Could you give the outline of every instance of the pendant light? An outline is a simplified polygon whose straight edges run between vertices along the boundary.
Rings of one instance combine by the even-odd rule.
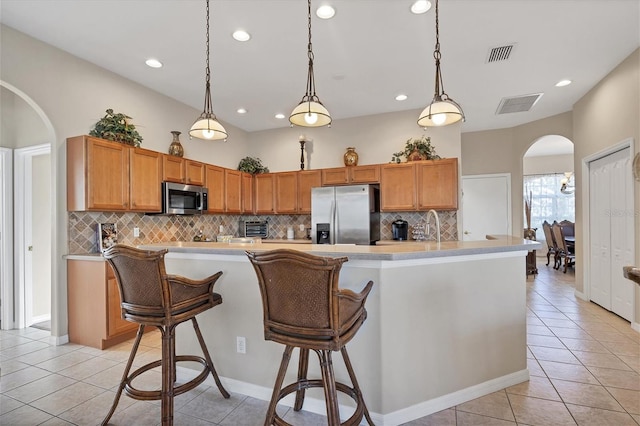
[[[228,135],[225,129],[217,120],[216,116],[212,110],[212,106],[210,84],[209,47],[209,0],[206,0],[206,79],[205,94],[204,109],[202,113],[190,128],[189,135],[196,138],[208,140],[217,140],[226,139]]]
[[[301,101],[293,110],[289,118],[290,124],[305,127],[319,127],[331,124],[332,120],[328,111],[320,101],[316,93],[313,66],[314,54],[313,56],[311,37],[311,0],[308,0],[308,75],[307,79],[306,92]]]
[[[439,13],[438,0],[435,0],[436,41],[434,55],[436,67],[435,82],[435,90],[433,99],[429,105],[423,110],[417,122],[422,127],[444,126],[455,123],[461,120],[465,120],[464,114],[460,105],[453,100],[445,93],[442,78],[440,67],[440,61],[441,57],[439,37]]]

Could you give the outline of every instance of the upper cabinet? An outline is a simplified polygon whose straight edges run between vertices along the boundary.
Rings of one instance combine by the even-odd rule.
[[[366,165],[364,166],[356,166],[322,169],[322,186],[370,183],[380,183],[380,165]]]
[[[254,197],[253,192],[254,184],[253,175],[242,171],[241,177],[242,183],[242,212],[246,214],[250,214],[254,213]]]
[[[322,185],[321,178],[321,170],[308,170],[297,172],[298,176],[298,184],[297,199],[298,213],[311,213],[311,188],[315,187],[319,187]]]
[[[456,210],[458,206],[458,158],[449,159],[420,161],[397,164],[386,164],[381,166],[381,211],[392,211],[439,210]]]
[[[242,213],[242,172],[237,170],[226,169],[224,170],[225,178],[225,182],[224,186],[225,192],[225,212],[230,213]]]
[[[225,210],[225,169],[221,167],[210,165],[206,165],[206,181],[204,186],[208,189],[208,213],[223,213]]]
[[[440,210],[458,210],[458,163],[457,158],[449,158],[447,159],[417,162],[416,167],[417,171],[418,205],[418,210],[427,210],[431,209]]]
[[[274,199],[275,191],[275,184],[274,173],[265,173],[263,174],[256,174],[254,177],[254,191],[255,213],[258,214],[270,214],[275,213],[275,203]]]
[[[67,139],[67,211],[132,211],[157,212],[161,210],[161,193],[162,161],[159,153],[87,136],[80,136]]]
[[[194,185],[205,186],[205,164],[200,162],[186,159],[185,162],[186,179],[185,183],[190,185]]]
[[[281,172],[274,174],[275,182],[275,212],[282,214],[294,214],[298,212],[298,207],[297,203],[298,199],[298,172]]]
[[[185,183],[185,178],[186,174],[185,167],[185,161],[183,158],[165,154],[163,154],[163,181],[166,181],[180,183]]]

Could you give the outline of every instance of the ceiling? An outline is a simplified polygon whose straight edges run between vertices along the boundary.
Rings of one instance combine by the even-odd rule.
[[[640,0],[442,0],[439,6],[443,80],[447,94],[462,105],[467,118],[461,130],[465,132],[510,127],[571,110],[573,104],[640,45]],[[1,0],[0,22],[202,111],[204,98],[205,60],[205,1],[197,0]],[[435,8],[420,16],[410,13],[411,0],[313,0],[313,10],[324,3],[334,5],[336,14],[331,20],[311,19],[317,93],[335,120],[375,114],[424,108],[434,95]],[[302,0],[211,0],[211,55],[213,108],[219,119],[250,132],[289,126],[288,119],[276,120],[275,113],[288,115],[304,94],[307,74],[307,3]],[[544,93],[529,111],[495,115],[502,98]],[[508,60],[486,63],[489,50],[516,43]],[[251,41],[243,43],[232,40],[231,33],[240,27],[253,35]],[[147,67],[143,62],[152,56],[165,64],[160,70]],[[572,79],[574,84],[559,88],[554,85],[561,79]],[[407,94],[406,101],[395,101],[396,94]],[[235,112],[241,107],[248,109],[246,115]]]

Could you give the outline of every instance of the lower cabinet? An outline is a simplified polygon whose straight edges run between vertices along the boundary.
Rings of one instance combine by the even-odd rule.
[[[89,346],[100,349],[104,349],[127,340],[136,335],[138,324],[124,320],[121,316],[120,297],[116,280],[112,269],[105,260],[74,260],[67,260],[68,325],[70,342]]]

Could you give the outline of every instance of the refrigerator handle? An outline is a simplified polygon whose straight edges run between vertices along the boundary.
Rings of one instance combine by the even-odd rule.
[[[330,222],[330,244],[337,244],[337,234],[338,230],[337,217],[337,204],[334,198],[331,203]]]

